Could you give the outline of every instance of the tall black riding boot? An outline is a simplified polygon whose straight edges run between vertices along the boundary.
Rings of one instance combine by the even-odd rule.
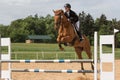
[[[78,32],[77,32],[79,36],[80,41],[84,40],[82,39],[82,35],[80,31]]]

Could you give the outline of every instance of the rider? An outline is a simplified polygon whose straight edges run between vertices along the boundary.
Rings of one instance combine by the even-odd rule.
[[[67,2],[64,6],[65,10],[65,15],[68,19],[73,25],[75,28],[80,39],[81,42],[82,40],[82,38],[81,33],[79,29],[79,19],[77,15],[74,11],[71,10],[71,5],[68,3]],[[77,26],[77,24],[78,24],[78,25]]]

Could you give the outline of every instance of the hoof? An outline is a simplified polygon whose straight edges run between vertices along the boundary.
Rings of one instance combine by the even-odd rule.
[[[61,51],[64,51],[64,48],[60,48]]]
[[[92,63],[91,67],[93,71],[94,69],[94,67]]]
[[[84,70],[83,66],[81,69],[82,70]]]

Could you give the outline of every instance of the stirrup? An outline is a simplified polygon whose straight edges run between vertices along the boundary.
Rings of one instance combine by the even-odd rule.
[[[84,39],[81,38],[78,40],[82,41]]]
[[[84,37],[78,39],[81,41],[84,40]]]

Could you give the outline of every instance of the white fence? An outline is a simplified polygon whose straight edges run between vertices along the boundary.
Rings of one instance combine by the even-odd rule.
[[[14,56],[14,59],[19,59],[20,57],[19,55],[23,55],[24,56],[24,55],[28,55],[28,56],[32,54],[32,55],[34,55],[34,58],[38,60],[39,59],[42,58],[42,59],[46,59],[46,54],[48,56],[49,55],[49,56],[53,56],[55,59],[58,59],[61,55],[64,56],[67,59],[68,58],[69,59],[69,58],[77,59],[77,56],[75,52],[44,52],[43,50],[42,52],[12,52],[12,56]],[[64,56],[64,55],[67,55],[67,56]],[[22,57],[21,57],[22,58]],[[40,57],[40,58],[39,58]],[[49,58],[50,58],[50,57]]]
[[[59,59],[61,55],[65,55],[65,57],[64,58],[68,59],[71,58],[71,59],[78,59],[76,53],[74,51],[73,52],[60,52],[59,50],[58,52],[45,52],[45,51],[42,51],[42,52],[12,52],[13,59],[19,59],[20,57],[19,55],[23,55],[24,56],[24,55],[31,55],[32,54],[34,56],[34,59],[36,59],[39,60],[40,58],[39,57],[41,57],[42,59],[45,59],[46,58],[46,55],[53,55],[54,59]],[[83,54],[83,57],[85,57],[86,58],[86,53],[83,52],[82,54]],[[120,53],[120,51],[115,51],[115,54],[119,54]],[[103,51],[107,53],[107,52],[110,52],[110,51]],[[93,50],[92,53],[93,53]],[[99,54],[99,51],[98,51]],[[66,56],[67,55],[67,56]],[[22,57],[21,58],[22,58]]]

